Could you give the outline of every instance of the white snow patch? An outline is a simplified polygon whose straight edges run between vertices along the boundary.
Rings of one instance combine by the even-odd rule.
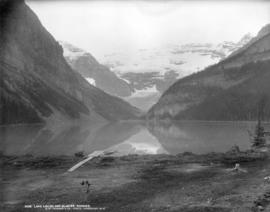
[[[86,79],[91,85],[96,86],[96,84],[95,79],[91,78],[86,78]]]
[[[145,87],[147,88],[140,90],[136,90],[135,88],[135,90],[131,95],[131,96],[127,98],[142,97],[146,97],[159,92],[156,87],[156,85],[151,86],[153,87]]]
[[[121,76],[121,73],[116,73],[118,72],[114,73],[118,76],[117,77],[121,79],[122,80],[123,80],[129,84],[130,84],[130,81],[126,79]]]

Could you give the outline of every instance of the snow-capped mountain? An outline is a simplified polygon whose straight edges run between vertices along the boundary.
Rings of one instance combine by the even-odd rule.
[[[166,70],[167,72],[161,76],[158,72],[135,73],[131,72],[121,75],[116,74],[112,69],[101,64],[89,53],[84,50],[77,47],[69,43],[60,41],[59,43],[63,46],[63,54],[66,60],[74,70],[78,71],[90,84],[95,86],[99,88],[112,95],[120,97],[127,101],[133,105],[143,110],[148,110],[158,99],[163,91],[173,83],[176,81],[178,74],[176,74],[171,70]]]
[[[77,71],[91,84],[99,88],[112,95],[120,97],[126,97],[131,95],[131,89],[129,85],[125,80],[121,79],[113,72],[107,67],[101,64],[89,53],[80,48],[76,47],[69,43],[60,41],[59,43],[63,46],[63,53],[66,60],[73,69]]]
[[[251,34],[247,34],[237,43],[226,41],[218,44],[204,43],[189,43],[181,45],[169,45],[162,48],[148,49],[140,49],[132,54],[122,52],[105,55],[101,60],[102,65],[89,53],[66,42],[60,42],[64,50],[64,55],[68,63],[92,84],[110,94],[121,97],[133,105],[145,111],[149,109],[152,105],[156,103],[162,93],[178,79],[186,76],[203,69],[224,59],[233,52],[240,48],[252,39]]]
[[[164,47],[151,49],[139,49],[131,55],[124,52],[119,52],[111,54],[104,55],[104,59],[101,59],[101,63],[109,67],[116,73],[120,76],[128,72],[134,72],[138,73],[147,72],[157,72],[163,75],[168,71],[174,71],[179,75],[178,78],[183,77],[190,74],[203,69],[208,66],[216,63],[223,59],[229,55],[234,51],[240,48],[250,41],[252,38],[251,34],[246,34],[239,40],[241,41],[235,43],[226,41],[217,44],[207,43],[190,43],[179,45],[168,45]]]
[[[162,93],[178,79],[189,75],[195,72],[199,71],[224,59],[229,55],[249,42],[252,38],[251,34],[246,34],[237,42],[230,42],[226,41],[217,44],[207,43],[189,43],[181,45],[169,45],[162,48],[148,49],[140,49],[131,55],[124,52],[115,53],[107,55],[100,61],[107,66],[121,78],[127,81],[133,89],[133,94],[125,99],[130,102],[130,103],[144,110],[149,109],[158,99]]]

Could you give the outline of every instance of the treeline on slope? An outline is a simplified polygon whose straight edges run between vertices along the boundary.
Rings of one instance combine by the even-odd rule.
[[[236,79],[240,78],[244,75],[247,76],[252,74],[252,77],[240,84],[232,87],[226,90],[224,90],[213,96],[209,95],[202,103],[193,106],[185,111],[178,114],[174,119],[185,119],[208,120],[256,120],[258,116],[258,105],[259,101],[263,98],[265,99],[266,103],[264,114],[264,120],[270,120],[270,61],[264,61],[255,63],[257,62],[250,63],[245,65],[240,68],[234,68],[226,71],[226,76],[231,79],[232,78]]]
[[[1,63],[0,67],[6,70],[1,76],[5,82],[1,83],[0,94],[1,102],[0,106],[0,110],[4,114],[1,114],[0,124],[6,124],[25,123],[23,122],[32,123],[38,123],[43,122],[39,115],[40,114],[45,117],[49,116],[50,114],[54,112],[49,105],[53,105],[57,110],[61,111],[66,114],[72,118],[77,119],[80,117],[80,113],[89,114],[90,111],[79,101],[73,98],[68,94],[66,94],[63,90],[48,86],[44,82],[38,78],[33,79],[31,76],[25,73],[21,76],[18,76],[22,74],[15,69],[9,65]],[[34,108],[39,108],[38,113]]]
[[[179,80],[164,93],[156,105],[155,105],[148,111],[147,118],[160,120],[167,119],[205,120],[253,120],[257,119],[257,102],[264,96],[268,102],[265,109],[265,118],[270,120],[269,112],[270,102],[269,96],[270,94],[270,88],[269,84],[270,78],[269,74],[270,64],[270,60],[265,61],[251,62],[240,67],[236,67],[224,69],[223,67],[217,64],[210,67],[203,71],[191,75]],[[223,82],[215,82],[211,84],[203,82],[203,79],[209,79],[216,76],[221,78]],[[170,111],[175,107],[183,106],[187,105],[189,106],[185,109],[172,115]],[[230,83],[224,87],[221,86],[222,83]]]

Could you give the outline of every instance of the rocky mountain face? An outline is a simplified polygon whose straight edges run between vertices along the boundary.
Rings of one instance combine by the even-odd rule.
[[[253,120],[257,119],[258,107],[259,102],[263,101],[266,105],[265,114],[265,118],[270,119],[270,107],[268,101],[270,101],[270,70],[270,34],[266,27],[258,33],[259,34],[244,46],[233,53],[227,58],[214,65],[209,67],[202,71],[191,75],[179,80],[168,89],[162,96],[156,105],[151,108],[148,113],[148,118],[162,119],[166,118],[173,119],[215,120]]]
[[[34,123],[61,120],[64,121],[70,120],[71,121],[83,119],[99,121],[109,120],[128,119],[135,118],[139,111],[127,103],[120,99],[109,95],[97,88],[89,84],[80,74],[76,72],[68,65],[63,56],[63,49],[47,30],[42,26],[38,18],[24,2],[23,0],[4,0],[0,2],[1,26],[1,52],[0,63],[1,69],[0,95],[1,99],[0,104],[0,124],[27,123]]]
[[[163,92],[171,85],[175,82],[178,76],[175,72],[168,70],[164,75],[161,75],[157,72],[153,72],[139,73],[129,72],[119,75],[114,72],[108,67],[99,63],[91,54],[69,43],[60,41],[59,43],[62,45],[64,52],[64,56],[66,60],[74,70],[78,72],[91,84],[99,88],[112,95],[122,98],[134,106],[146,111],[155,103]]]
[[[101,64],[89,53],[66,42],[60,42],[63,48],[64,52],[64,56],[66,60],[69,64],[74,70],[79,72],[89,83],[95,86],[112,95],[120,97],[125,97],[130,96],[132,92],[130,87],[128,83],[124,80],[120,78],[113,72],[107,67]]]

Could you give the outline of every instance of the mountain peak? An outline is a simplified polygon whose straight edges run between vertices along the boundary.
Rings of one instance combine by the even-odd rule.
[[[265,35],[270,33],[270,23],[266,25],[258,32],[257,37],[261,37],[265,36]]]
[[[65,58],[67,58],[72,61],[78,59],[78,58],[83,56],[90,55],[89,53],[84,50],[73,45],[65,41],[58,41],[58,43],[62,46],[63,50],[63,54]]]
[[[248,33],[246,34],[241,38],[237,44],[240,46],[243,46],[249,42],[250,42],[253,37],[251,33]]]

